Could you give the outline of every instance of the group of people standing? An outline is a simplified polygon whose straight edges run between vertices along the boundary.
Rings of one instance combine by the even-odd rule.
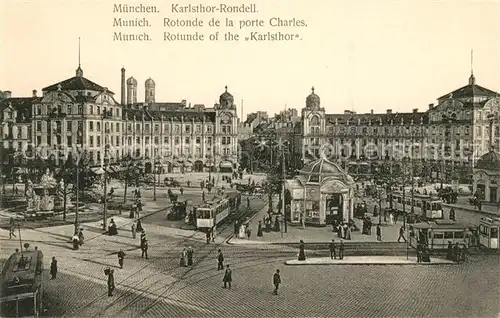
[[[453,246],[452,241],[448,241],[447,251],[447,255],[446,258],[453,261],[458,263],[462,261],[466,261],[467,259],[467,248],[465,244],[460,245],[457,241]]]

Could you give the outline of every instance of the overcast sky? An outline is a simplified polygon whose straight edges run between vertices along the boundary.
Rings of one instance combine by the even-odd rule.
[[[474,73],[478,84],[496,91],[500,90],[500,1],[466,1],[458,0],[438,1],[352,0],[348,1],[326,0],[255,0],[259,14],[214,15],[218,19],[231,18],[235,20],[261,18],[267,23],[271,17],[305,19],[307,28],[261,28],[254,31],[298,33],[302,39],[289,42],[163,42],[163,31],[195,33],[196,29],[168,29],[163,27],[163,18],[196,18],[196,14],[176,16],[170,12],[172,2],[163,0],[142,2],[159,6],[160,13],[145,15],[153,26],[146,29],[154,41],[129,43],[113,42],[113,32],[141,31],[113,28],[113,2],[106,0],[46,0],[28,1],[2,0],[0,4],[0,90],[11,90],[13,96],[30,96],[31,92],[73,76],[78,65],[78,37],[81,37],[81,63],[85,77],[114,91],[116,100],[120,102],[120,68],[125,66],[128,77],[133,76],[139,81],[138,100],[144,100],[144,82],[149,76],[156,81],[156,101],[175,102],[185,99],[194,104],[201,103],[212,106],[227,85],[238,106],[244,101],[244,114],[261,109],[275,114],[286,106],[301,109],[313,85],[321,100],[321,105],[330,113],[347,110],[384,112],[388,108],[399,111],[423,110],[438,97],[467,84],[471,69],[471,50],[474,50]],[[220,4],[213,0],[195,1],[178,1],[184,4]],[[232,31],[245,35],[254,29],[238,30],[237,26]],[[216,30],[204,28],[197,31],[207,35]],[[225,0],[227,4],[240,4],[240,1]],[[207,21],[212,15],[197,15]],[[225,27],[218,30],[222,33],[231,30]]]

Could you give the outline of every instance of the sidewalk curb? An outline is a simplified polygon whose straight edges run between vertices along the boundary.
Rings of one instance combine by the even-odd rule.
[[[297,264],[295,263],[291,264],[287,263],[290,261],[286,261],[283,263],[287,266],[341,266],[345,265],[354,266],[396,266],[394,265],[401,266],[439,266],[437,265],[446,266],[451,266],[458,265],[458,263],[417,263],[418,262],[412,263],[400,263],[396,262],[392,263],[355,263],[351,262],[339,263],[324,263],[312,264],[308,263],[302,264]]]
[[[268,201],[265,201],[265,203],[263,207],[255,213],[249,218],[248,217],[248,222],[251,222],[260,212],[268,207]],[[233,232],[225,242],[226,244],[231,245],[244,245],[242,244],[234,244],[230,242],[233,238],[235,235]]]

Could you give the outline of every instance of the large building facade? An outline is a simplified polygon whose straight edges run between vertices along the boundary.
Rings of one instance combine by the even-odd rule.
[[[500,147],[499,117],[500,111],[500,99],[497,93],[476,84],[475,77],[471,74],[467,85],[439,98],[437,105],[431,104],[426,112],[420,112],[416,109],[407,113],[393,112],[390,108],[383,114],[370,113],[366,114],[358,114],[352,111],[346,111],[342,114],[327,114],[325,108],[321,107],[320,98],[313,90],[307,98],[301,115],[302,120],[295,128],[294,147],[296,154],[306,161],[323,156],[340,161],[350,174],[367,175],[383,163],[390,163],[394,171],[401,171],[405,162],[411,162],[416,176],[442,179],[447,181],[456,180],[464,181],[470,178],[474,162],[491,147]]]
[[[125,81],[125,69],[121,69],[121,99],[119,103],[110,90],[95,83],[83,76],[83,71],[79,65],[74,77],[68,79],[44,88],[39,98],[33,90],[33,96],[28,98],[13,98],[10,92],[2,92],[0,102],[2,133],[0,141],[3,149],[17,152],[37,148],[40,158],[52,157],[64,161],[69,151],[86,152],[86,158],[91,166],[100,166],[119,163],[125,157],[143,161],[147,173],[156,168],[170,172],[179,171],[232,170],[238,168],[237,131],[238,119],[233,97],[227,90],[219,97],[219,103],[208,109],[203,105],[192,106],[184,101],[177,103],[162,103],[155,100],[155,82],[150,78],[145,81],[145,101],[141,103],[137,101],[137,82],[132,76]]]

